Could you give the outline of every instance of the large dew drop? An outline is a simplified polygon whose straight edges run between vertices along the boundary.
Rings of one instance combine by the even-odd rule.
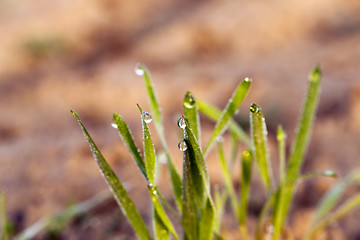
[[[246,82],[252,82],[252,79],[247,77],[243,80]]]
[[[257,113],[260,109],[260,108],[257,104],[253,103],[252,103],[250,107],[250,111],[253,113]]]
[[[151,122],[152,120],[152,115],[151,117],[150,113],[146,112],[143,112],[143,117],[146,124],[147,122],[147,124]]]
[[[186,139],[184,139],[180,141],[178,145],[178,148],[182,151],[186,151],[187,149],[187,144],[185,140]]]
[[[112,124],[111,122],[111,126],[116,129],[118,128],[117,124],[113,122]]]
[[[178,119],[177,124],[181,129],[185,129],[186,125],[186,121],[185,120],[182,116]]]
[[[143,76],[144,75],[144,71],[142,67],[142,64],[138,63],[135,68],[134,70],[136,75],[141,76]]]
[[[195,100],[191,93],[188,91],[185,95],[184,102],[184,106],[187,108],[193,108],[195,105]]]

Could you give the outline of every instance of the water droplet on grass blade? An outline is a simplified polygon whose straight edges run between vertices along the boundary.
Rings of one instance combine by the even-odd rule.
[[[117,124],[113,122],[112,124],[111,122],[111,126],[116,129],[118,128]]]
[[[225,139],[221,136],[218,136],[216,139],[217,142],[222,143],[224,140]]]
[[[150,113],[146,112],[143,112],[143,117],[146,124],[147,122],[147,124],[151,122],[152,120],[152,115],[151,117]]]
[[[191,93],[192,92],[187,91],[189,92],[186,92],[184,100],[184,106],[188,108],[193,108],[195,105],[195,100]]]
[[[135,74],[139,76],[143,76],[144,74],[144,70],[142,68],[142,64],[138,63],[135,68],[134,70]]]
[[[257,113],[260,109],[260,108],[257,104],[253,103],[252,103],[250,107],[250,111],[253,113]]]
[[[185,140],[186,139],[184,139],[180,141],[178,145],[178,148],[182,151],[186,151],[187,149],[187,144]]]
[[[243,80],[246,82],[252,82],[252,79],[247,77]]]
[[[328,170],[327,170],[322,173],[326,176],[333,177],[337,177],[337,175],[334,171]]]
[[[177,124],[181,129],[185,129],[186,125],[186,121],[185,120],[182,116],[178,119]]]

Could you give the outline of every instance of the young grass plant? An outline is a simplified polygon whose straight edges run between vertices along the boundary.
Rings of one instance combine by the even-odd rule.
[[[301,168],[317,104],[321,75],[320,67],[316,67],[310,76],[309,86],[289,160],[286,168],[285,143],[286,133],[279,125],[277,136],[279,147],[279,180],[276,184],[273,176],[267,141],[267,133],[265,119],[260,107],[255,103],[250,106],[250,116],[251,138],[249,138],[241,128],[233,119],[251,86],[251,81],[248,77],[238,85],[224,110],[221,111],[205,102],[195,99],[190,92],[186,92],[183,104],[184,112],[177,122],[178,127],[182,130],[184,138],[177,144],[183,155],[183,173],[181,178],[176,168],[166,142],[160,107],[148,69],[140,63],[135,70],[136,74],[143,76],[150,105],[150,113],[146,112],[138,105],[140,111],[143,134],[143,157],[123,118],[118,114],[114,114],[114,124],[148,185],[149,193],[152,203],[153,236],[148,229],[145,223],[126,190],[109,165],[85,128],[78,115],[72,110],[79,123],[96,161],[108,185],[124,214],[127,218],[140,239],[177,239],[198,240],[222,239],[222,220],[226,199],[230,199],[234,214],[238,221],[240,234],[243,240],[250,239],[247,223],[247,210],[253,161],[255,162],[261,179],[263,181],[268,198],[258,219],[257,230],[255,235],[256,239],[264,239],[264,224],[269,220],[272,226],[271,238],[275,240],[282,238],[283,229],[297,184],[303,180],[319,176],[336,176],[332,171],[300,175]],[[305,240],[314,238],[316,234],[360,204],[360,195],[358,193],[330,214],[343,192],[344,187],[360,178],[359,170],[347,177],[330,191],[324,198],[319,206],[311,228],[306,235]],[[162,196],[161,192],[157,187],[157,157],[152,138],[148,125],[153,119],[166,158],[175,200],[178,209],[173,209]],[[222,173],[224,178],[225,185],[223,189],[216,188],[213,201],[209,174],[206,165],[205,158],[216,140]],[[203,151],[201,147],[201,136],[199,116],[199,111],[217,123]],[[236,160],[237,146],[239,141],[243,142],[248,149],[243,149],[240,160],[240,190],[236,190],[232,182],[232,168]],[[222,134],[228,129],[231,134],[231,162],[227,161],[222,140]],[[179,222],[173,223],[169,219],[168,212],[172,213]],[[180,225],[184,231],[180,234],[177,232],[174,224]]]

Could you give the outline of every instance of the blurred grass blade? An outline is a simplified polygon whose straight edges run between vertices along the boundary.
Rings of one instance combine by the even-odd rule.
[[[146,112],[143,111],[141,107],[137,105],[141,114],[142,127],[143,135],[144,155],[145,161],[145,165],[148,178],[150,184],[155,184],[155,170],[156,156],[152,138],[151,135],[148,125],[152,120],[152,118],[150,114]]]
[[[192,129],[193,129],[195,136],[196,137],[198,141],[200,146],[201,146],[200,131],[200,124],[199,120],[198,107],[196,102],[194,98],[191,93],[191,92],[188,91],[185,95],[184,100],[184,105],[183,103],[184,109],[184,115],[188,118]]]
[[[154,225],[155,239],[166,240],[170,240],[170,233],[169,231],[162,221],[158,214],[156,210],[154,208]]]
[[[201,112],[209,118],[216,122],[220,119],[221,115],[221,111],[215,107],[205,102],[200,100],[196,100],[200,113]],[[230,119],[228,125],[229,130],[235,135],[249,147],[250,147],[250,140],[242,128],[236,124],[236,122],[232,119]]]
[[[305,152],[308,142],[313,120],[315,115],[315,110],[317,105],[320,86],[322,76],[319,66],[317,66],[310,75],[309,80],[309,84],[304,105],[303,106],[302,114],[297,127],[297,133],[292,148],[289,159],[285,181],[290,180],[298,176],[303,162]],[[285,219],[287,215],[292,198],[293,192],[294,191],[293,187],[289,187],[280,191],[279,198],[277,199],[274,216],[274,240],[278,240],[280,236]]]
[[[150,72],[144,64],[137,64],[135,72],[139,75],[143,75],[146,87],[150,108],[152,116],[154,120],[157,132],[162,145],[166,154],[167,160],[168,169],[177,205],[181,212],[182,205],[182,201],[181,197],[182,193],[182,182],[179,174],[174,164],[167,145],[165,137],[164,131],[161,114],[161,110],[156,94],[153,84],[151,79]]]
[[[276,196],[279,193],[273,193],[268,199],[262,209],[258,218],[257,223],[255,235],[255,239],[258,240],[263,240],[264,238],[262,237],[264,228],[265,220],[270,209],[274,204],[274,203]]]
[[[132,156],[138,167],[141,172],[148,182],[148,178],[144,161],[140,154],[139,148],[137,147],[129,129],[126,123],[122,117],[118,114],[114,113],[113,118],[114,121],[117,126],[118,131],[126,146],[128,150]]]
[[[239,221],[241,229],[243,229],[242,232],[245,232],[241,235],[245,236],[247,236],[246,224],[246,220],[248,205],[248,198],[250,187],[252,168],[253,157],[251,151],[243,151],[242,156],[241,162],[242,170],[241,178],[240,193],[240,200],[239,217]]]
[[[2,240],[6,240],[10,238],[11,232],[10,224],[9,223],[7,219],[6,212],[6,198],[5,193],[1,192],[0,193],[0,211],[1,217],[0,215],[1,225],[1,238]]]
[[[215,214],[214,207],[212,201],[210,197],[208,197],[206,201],[205,205],[202,211],[202,213],[200,225],[200,231],[199,235],[200,235],[199,239],[202,240],[211,240],[213,237],[214,228],[215,220]]]
[[[214,228],[216,232],[220,232],[221,230],[221,226],[223,214],[225,209],[225,205],[228,195],[227,191],[225,190],[221,192],[220,192],[219,188],[215,186],[214,193],[215,209],[216,211],[215,224]]]
[[[84,126],[81,121],[78,115],[73,111],[71,111],[78,121],[86,139],[97,163],[107,183],[123,213],[128,219],[140,239],[151,239],[151,237],[142,218],[139,213],[133,202],[125,189],[107,162],[94,142]]]
[[[273,184],[273,180],[271,167],[271,163],[269,157],[269,151],[267,141],[267,131],[266,126],[265,119],[260,107],[254,103],[250,107],[250,125],[252,141],[252,149],[255,154],[255,157],[261,178],[268,192],[272,191]]]
[[[283,129],[281,125],[279,125],[277,129],[277,136],[279,155],[279,181],[281,185],[284,182],[285,178],[285,173],[286,175],[285,168],[285,141],[287,136]]]
[[[320,232],[330,225],[337,221],[353,210],[360,205],[360,193],[357,193],[357,194],[349,199],[338,208],[331,216],[327,217],[313,228],[307,239],[313,239],[317,236],[315,235]]]
[[[175,238],[175,239],[179,240],[179,238],[177,234],[173,225],[169,219],[162,205],[158,196],[158,192],[157,188],[153,185],[149,184],[148,188],[153,204],[155,210],[155,214],[154,217],[159,217],[163,226],[163,230],[168,230],[172,233]]]
[[[206,156],[215,140],[219,136],[223,133],[232,117],[236,114],[241,104],[248,92],[251,84],[251,79],[247,78],[241,82],[238,86],[232,96],[228,103],[217,122],[214,130],[206,147],[205,148],[204,152],[204,156]]]
[[[221,141],[218,141],[217,145],[221,168],[223,176],[225,183],[226,188],[230,198],[231,203],[233,210],[236,215],[237,218],[240,222],[239,210],[238,201],[236,197],[235,191],[233,186],[230,174],[227,163],[225,157],[224,153],[223,144]]]

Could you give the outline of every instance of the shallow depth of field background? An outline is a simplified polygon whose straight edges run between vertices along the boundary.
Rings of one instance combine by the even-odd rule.
[[[181,136],[175,121],[181,115],[184,92],[191,90],[194,96],[223,108],[235,87],[245,77],[252,77],[253,84],[236,120],[247,127],[250,102],[255,102],[262,106],[268,125],[271,157],[276,169],[277,153],[274,132],[278,123],[282,124],[288,133],[288,143],[292,140],[294,129],[306,88],[308,74],[316,64],[320,64],[324,76],[316,122],[303,171],[334,170],[341,176],[360,166],[360,4],[357,0],[223,0],[176,1],[162,0],[97,0],[93,1],[33,0],[24,2],[0,0],[0,190],[6,191],[9,216],[17,221],[19,229],[30,225],[40,218],[57,211],[69,203],[86,200],[106,187],[70,109],[77,111],[94,139],[121,180],[129,184],[132,196],[143,213],[147,214],[145,184],[116,132],[110,125],[113,112],[118,112],[126,119],[139,145],[142,146],[140,118],[136,103],[148,110],[143,80],[133,73],[136,62],[142,62],[150,69],[163,111],[167,138],[180,171],[182,156],[176,147]],[[300,236],[313,209],[321,196],[336,181],[327,179],[316,179],[301,185],[290,223],[296,236]],[[350,240],[360,235],[358,220],[350,216],[339,224]],[[209,168],[213,183],[222,183],[214,150],[209,159]],[[113,221],[120,212],[115,206],[110,212],[104,210],[102,224]],[[203,117],[203,143],[207,140],[213,124]],[[94,220],[88,227],[100,240],[104,234],[95,228],[102,223]],[[164,181],[159,184],[170,197],[169,183],[164,175]],[[117,236],[127,231],[119,227]],[[69,231],[69,236],[77,235],[77,230]],[[150,127],[155,137],[155,128]]]

